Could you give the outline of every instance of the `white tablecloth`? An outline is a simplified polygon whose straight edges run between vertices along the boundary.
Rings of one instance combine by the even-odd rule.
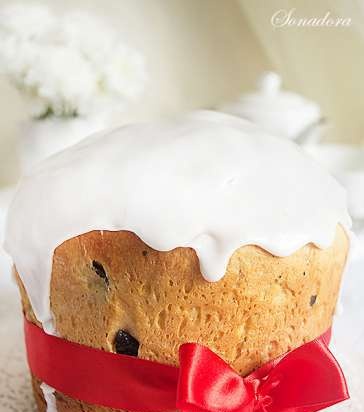
[[[332,351],[341,363],[347,378],[351,395],[351,399],[343,404],[329,408],[330,412],[364,412],[364,254],[357,253],[347,270],[342,290],[341,303],[343,310],[341,315],[336,316],[334,328],[334,336],[332,346]],[[0,412],[34,412],[35,410],[24,352],[22,329],[22,318],[18,293],[15,286],[11,281],[9,271],[10,261],[0,249]],[[11,196],[11,189],[5,193],[0,193],[0,241],[3,233],[4,210]]]

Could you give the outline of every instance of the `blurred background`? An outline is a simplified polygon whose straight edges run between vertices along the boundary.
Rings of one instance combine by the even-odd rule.
[[[101,129],[197,109],[221,110],[253,121],[268,132],[293,140],[331,172],[347,188],[350,211],[353,217],[356,239],[342,294],[344,314],[337,319],[334,348],[347,374],[353,401],[331,410],[360,412],[364,410],[364,375],[360,368],[364,361],[363,341],[364,293],[364,122],[364,0],[62,0],[0,0],[0,243],[3,235],[6,211],[19,178],[41,159]],[[34,411],[23,356],[20,320],[14,317],[20,314],[15,288],[10,285],[10,261],[0,247],[0,361],[0,411]]]
[[[80,10],[96,16],[117,30],[123,42],[139,51],[144,57],[148,80],[141,96],[124,110],[116,114],[117,122],[130,121],[149,118],[156,115],[174,113],[192,108],[213,107],[238,98],[241,93],[253,90],[259,75],[265,70],[273,70],[282,77],[284,87],[306,96],[319,104],[323,114],[333,126],[325,139],[330,141],[356,143],[363,142],[364,115],[364,85],[362,79],[364,71],[364,3],[356,0],[321,0],[317,1],[251,0],[153,0],[50,0],[37,1],[27,0],[26,4],[45,4],[57,13]],[[0,79],[0,186],[16,182],[20,172],[19,158],[17,147],[21,124],[29,118],[22,93],[11,85],[3,74]],[[328,10],[334,16],[351,17],[351,27],[306,27],[288,26],[274,28],[271,23],[272,15],[280,9],[289,10],[295,8],[297,16],[323,17]],[[0,7],[15,4],[14,0],[0,0]]]

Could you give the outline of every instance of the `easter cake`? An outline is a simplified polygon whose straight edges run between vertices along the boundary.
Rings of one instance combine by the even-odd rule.
[[[41,163],[22,179],[8,215],[5,247],[13,258],[15,275],[20,289],[25,318],[49,335],[92,348],[175,366],[179,365],[178,349],[185,342],[195,342],[211,349],[238,373],[245,376],[264,364],[322,335],[331,327],[349,247],[350,218],[347,212],[344,191],[332,177],[291,142],[265,134],[249,122],[229,115],[205,111],[159,122],[130,125],[92,136]],[[39,411],[112,411],[108,406],[90,404],[49,386],[33,373],[33,387]]]

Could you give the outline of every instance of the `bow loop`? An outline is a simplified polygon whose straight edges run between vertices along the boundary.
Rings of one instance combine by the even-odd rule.
[[[189,343],[180,346],[180,370],[179,381],[177,389],[177,408],[183,411],[194,412],[253,412],[254,402],[254,390],[252,384],[246,384],[243,378],[238,375],[231,367],[208,348],[197,344]]]

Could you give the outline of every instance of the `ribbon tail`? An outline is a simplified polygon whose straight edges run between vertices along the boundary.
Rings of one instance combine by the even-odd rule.
[[[345,378],[338,362],[323,341],[315,340],[300,347],[289,353],[280,360],[270,372],[267,378],[259,388],[259,396],[268,396],[273,400],[268,409],[269,412],[315,412],[323,409],[348,399],[349,395]]]

